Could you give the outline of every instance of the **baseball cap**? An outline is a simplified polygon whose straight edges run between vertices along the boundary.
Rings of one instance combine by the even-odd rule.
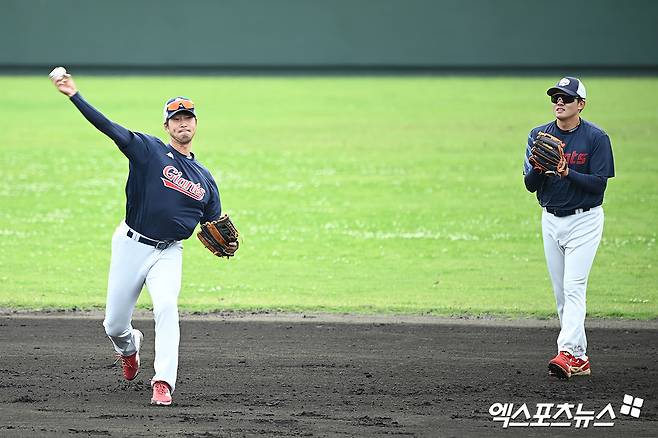
[[[192,100],[186,97],[182,96],[178,96],[170,99],[165,103],[163,111],[164,121],[167,121],[176,114],[180,112],[186,111],[190,113],[196,117],[195,110],[195,106]]]
[[[560,92],[565,93],[571,96],[578,97],[582,99],[586,99],[586,90],[584,85],[578,78],[572,77],[562,77],[555,86],[548,89],[546,93],[550,96]]]

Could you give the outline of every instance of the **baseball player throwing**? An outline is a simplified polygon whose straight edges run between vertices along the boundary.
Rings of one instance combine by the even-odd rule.
[[[589,273],[602,236],[604,217],[602,205],[608,178],[614,177],[614,163],[610,139],[604,131],[592,123],[580,118],[580,114],[586,105],[586,88],[578,78],[565,77],[547,91],[553,105],[554,121],[532,129],[528,138],[524,166],[524,181],[528,192],[535,192],[542,209],[542,232],[545,256],[554,291],[561,328],[557,341],[557,354],[548,364],[549,374],[564,379],[579,375],[591,374],[590,361],[587,355],[587,342],[584,324],[586,313],[586,288]]]
[[[180,333],[177,301],[181,285],[183,240],[189,238],[199,222],[214,221],[220,217],[221,207],[218,188],[210,172],[199,163],[191,151],[193,138],[198,127],[194,103],[186,97],[169,98],[164,107],[164,128],[169,136],[169,144],[164,144],[159,138],[129,130],[111,121],[93,107],[81,96],[71,76],[61,68],[51,73],[51,79],[59,91],[67,96],[89,122],[115,142],[121,152],[129,159],[129,172],[126,188],[126,209],[125,218],[116,229],[112,239],[112,251],[108,283],[105,319],[103,325],[121,361],[125,379],[132,380],[138,374],[140,366],[139,351],[143,341],[143,333],[131,327],[132,313],[143,286],[147,286],[152,299],[155,324],[155,346],[154,375],[151,381],[153,392],[151,404],[170,405],[176,384]]]

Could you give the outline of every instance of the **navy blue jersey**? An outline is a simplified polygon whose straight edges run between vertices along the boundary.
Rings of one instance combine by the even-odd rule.
[[[566,210],[595,207],[602,204],[608,178],[614,177],[614,160],[610,140],[608,136],[603,130],[592,123],[581,119],[579,126],[571,131],[564,131],[558,128],[556,121],[532,129],[529,135],[525,154],[524,171],[527,179],[528,174],[536,172],[528,160],[533,142],[538,132],[542,131],[555,136],[565,143],[565,156],[568,162],[569,172],[567,177],[536,175],[536,186],[537,198],[541,206]]]
[[[221,206],[218,188],[210,172],[195,159],[193,154],[187,157],[155,137],[137,132],[132,132],[109,120],[90,105],[78,93],[70,99],[87,119],[115,142],[121,151],[129,160],[129,174],[126,186],[126,222],[129,227],[149,238],[159,240],[182,240],[190,237],[198,223],[218,219],[221,213]]]

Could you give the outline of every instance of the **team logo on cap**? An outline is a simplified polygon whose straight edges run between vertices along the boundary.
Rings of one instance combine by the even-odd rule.
[[[570,84],[570,80],[566,78],[563,78],[559,81],[558,86],[566,86]]]

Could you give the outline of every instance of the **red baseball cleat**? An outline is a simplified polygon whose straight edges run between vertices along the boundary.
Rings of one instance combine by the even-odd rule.
[[[548,363],[549,375],[554,376],[561,379],[568,379],[572,376],[571,367],[571,360],[574,358],[571,354],[565,351],[561,351]]]
[[[571,364],[571,376],[587,375],[591,375],[590,363],[589,358],[585,359],[578,358],[572,357]]]
[[[166,406],[171,405],[172,401],[170,386],[166,382],[162,381],[156,381],[152,382],[153,392],[151,404],[157,405],[161,405]]]
[[[139,372],[140,363],[139,352],[143,338],[143,333],[137,329],[133,331],[134,340],[137,350],[135,353],[129,356],[117,355],[117,361],[120,360],[122,365],[123,373],[124,378],[129,381],[133,380]]]
[[[572,376],[576,376],[591,375],[591,371],[589,358],[584,359],[575,357],[567,352],[561,352],[549,362],[549,375],[552,376],[564,379],[568,379]]]

